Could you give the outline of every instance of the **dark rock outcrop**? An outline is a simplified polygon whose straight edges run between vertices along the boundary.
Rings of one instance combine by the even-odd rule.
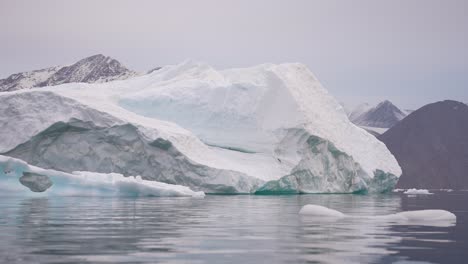
[[[399,162],[403,172],[397,184],[397,188],[453,189],[468,189],[468,105],[454,101],[443,101],[427,105],[415,111],[379,137],[387,146]]]

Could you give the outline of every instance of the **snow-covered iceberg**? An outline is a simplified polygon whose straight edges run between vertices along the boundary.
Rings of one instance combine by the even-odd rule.
[[[198,197],[204,197],[204,192],[194,192],[188,187],[144,180],[139,176],[135,176],[124,177],[123,175],[114,173],[106,174],[80,171],[71,173],[66,173],[58,171],[44,169],[30,165],[23,161],[9,157],[0,155],[0,196],[7,195],[35,196],[39,195],[78,196],[87,196],[91,195],[100,196],[171,196]]]
[[[187,186],[195,190],[210,193],[302,193],[337,192],[344,193],[369,191],[381,192],[391,190],[402,172],[399,165],[383,143],[349,121],[342,107],[320,84],[310,71],[302,64],[266,64],[249,68],[218,71],[204,64],[186,62],[179,65],[169,66],[147,75],[126,80],[99,84],[71,84],[0,94],[0,139],[0,153],[22,159],[33,165],[68,172],[79,170],[128,175],[140,175],[145,179]]]

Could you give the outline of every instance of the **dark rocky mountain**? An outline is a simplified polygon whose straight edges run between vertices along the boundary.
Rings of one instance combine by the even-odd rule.
[[[382,128],[389,128],[393,126],[401,120],[407,115],[392,103],[387,100],[378,104],[377,106],[366,109],[361,106],[356,110],[350,113],[349,117],[352,122],[360,126]]]
[[[81,60],[69,66],[59,66],[28,72],[14,74],[5,79],[0,80],[0,91],[11,91],[30,88],[57,85],[66,83],[79,82],[89,83],[104,82],[128,78],[137,75],[137,73],[128,69],[118,61],[110,57],[99,54]]]
[[[397,159],[403,171],[396,188],[452,189],[468,189],[468,108],[466,104],[454,101],[443,101],[427,105],[415,111],[379,137],[387,146]]]

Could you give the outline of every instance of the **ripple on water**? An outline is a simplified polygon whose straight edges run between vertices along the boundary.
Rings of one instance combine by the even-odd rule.
[[[462,263],[468,256],[468,226],[466,221],[468,217],[468,192],[435,192],[434,195],[423,197],[409,197],[403,194],[375,195],[304,195],[282,196],[208,196],[204,199],[176,198],[93,198],[79,197],[24,199],[4,197],[0,201],[0,263],[29,263],[33,262],[50,263],[56,262],[65,263],[99,262],[116,263],[216,263],[298,263],[311,262],[334,263],[390,263],[403,260],[443,263]],[[404,210],[442,209],[454,212],[457,216],[457,224],[449,227],[398,224],[390,222],[374,221],[368,216],[393,214]],[[305,204],[322,205],[356,217],[347,217],[337,221],[310,221],[297,214]]]

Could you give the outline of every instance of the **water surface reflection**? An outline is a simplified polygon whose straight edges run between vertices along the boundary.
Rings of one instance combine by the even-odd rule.
[[[333,263],[389,263],[411,261],[420,261],[442,263],[463,263],[468,255],[466,251],[468,235],[466,224],[468,213],[468,192],[441,192],[434,195],[421,197],[408,197],[402,194],[380,195],[310,195],[288,196],[208,196],[204,199],[176,198],[94,198],[80,197],[24,199],[3,197],[0,201],[0,263],[81,263],[85,262],[134,263]],[[336,221],[312,221],[298,215],[299,208],[308,203],[326,206],[352,215],[365,216],[389,214],[406,210],[416,210],[432,208],[444,209],[454,212],[458,218],[456,227],[406,226],[352,218]]]

